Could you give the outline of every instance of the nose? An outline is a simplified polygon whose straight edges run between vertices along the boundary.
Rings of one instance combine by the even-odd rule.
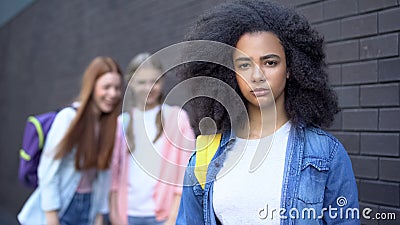
[[[120,90],[117,88],[111,88],[110,90],[110,94],[112,98],[118,98],[120,94]]]
[[[252,82],[255,83],[263,82],[267,79],[266,78],[264,74],[258,66],[256,66],[252,72],[251,79]]]
[[[152,88],[153,84],[152,82],[147,82],[146,85],[146,90],[150,90]]]

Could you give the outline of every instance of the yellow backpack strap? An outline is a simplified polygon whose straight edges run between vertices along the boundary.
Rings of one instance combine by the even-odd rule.
[[[194,169],[194,173],[196,177],[203,189],[204,189],[206,181],[206,177],[209,163],[210,163],[218,148],[220,144],[222,134],[217,134],[215,135],[201,135],[197,137],[196,142],[196,164]]]
[[[37,118],[33,116],[29,116],[28,119],[28,121],[32,123],[35,127],[37,132],[39,141],[38,146],[39,149],[42,149],[44,145],[44,135],[41,123],[40,122]]]

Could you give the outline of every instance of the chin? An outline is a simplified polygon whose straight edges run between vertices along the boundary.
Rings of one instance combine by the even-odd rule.
[[[260,106],[261,109],[272,109],[276,110],[276,106],[275,106],[274,102],[269,102],[267,103],[261,103]]]
[[[113,109],[111,108],[104,108],[102,109],[102,113],[108,114],[106,113],[111,113]]]
[[[275,103],[273,100],[262,100],[259,102],[257,101],[252,103],[252,105],[253,105],[260,108],[261,109],[268,109],[272,107],[276,107],[275,106],[274,102]]]
[[[146,104],[147,105],[156,105],[157,103],[157,101],[155,100],[149,100],[151,101],[147,101]]]

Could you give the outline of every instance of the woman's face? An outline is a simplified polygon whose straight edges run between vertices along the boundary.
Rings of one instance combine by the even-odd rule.
[[[162,91],[162,80],[157,80],[158,76],[160,75],[161,71],[155,68],[149,68],[145,68],[141,69],[134,74],[132,83],[130,81],[130,87],[134,91],[135,100],[138,106],[148,109],[152,108],[160,104],[160,98]]]
[[[241,36],[236,46],[240,51],[236,51],[233,55],[234,68],[235,68],[237,81],[242,94],[248,102],[248,106],[256,106],[262,108],[273,106],[274,101],[277,107],[284,105],[284,90],[286,83],[287,74],[286,65],[286,59],[284,49],[276,35],[270,32],[255,32],[253,33],[247,33]]]
[[[121,77],[118,73],[110,72],[101,76],[97,79],[94,87],[93,98],[95,106],[97,111],[104,113],[109,113],[114,110],[121,98],[121,81],[122,83]]]

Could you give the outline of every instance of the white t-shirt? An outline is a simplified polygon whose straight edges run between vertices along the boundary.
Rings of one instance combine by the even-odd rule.
[[[128,216],[155,216],[155,203],[153,199],[154,189],[157,182],[155,177],[159,174],[161,161],[159,161],[160,158],[153,155],[159,153],[163,144],[163,139],[161,136],[154,144],[153,141],[157,134],[156,117],[157,114],[160,110],[160,106],[155,107],[155,108],[145,111],[134,109],[133,122],[135,148],[133,152],[133,157],[129,162],[128,195]]]
[[[213,201],[214,212],[223,225],[240,224],[244,225],[249,224],[253,225],[257,224],[280,225],[279,213],[285,160],[287,143],[291,124],[287,122],[272,135],[261,139],[249,140],[237,138],[235,143],[231,151],[227,152],[227,157],[221,170],[218,174],[214,184]],[[250,166],[253,160],[257,148],[262,151],[261,155],[257,152],[258,157],[256,161],[261,162],[255,171],[250,171]],[[264,161],[259,160],[264,157]],[[272,213],[275,208],[276,212]]]

